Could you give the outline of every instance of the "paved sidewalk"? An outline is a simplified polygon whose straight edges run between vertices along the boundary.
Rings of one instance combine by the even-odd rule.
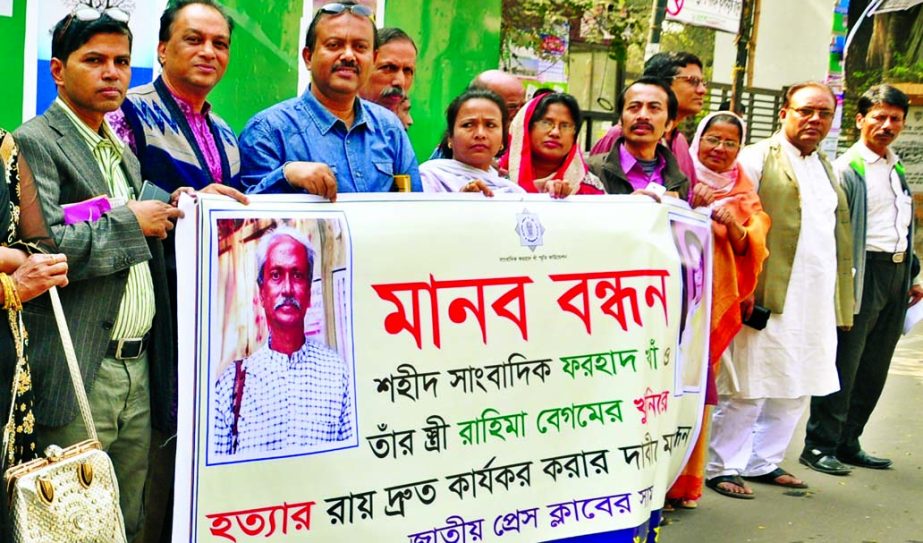
[[[751,484],[757,497],[753,500],[741,500],[724,497],[706,487],[697,510],[683,510],[667,514],[667,524],[662,530],[660,540],[665,543],[740,542],[804,543],[811,542],[850,543],[923,543],[923,325],[899,343],[884,393],[862,439],[863,448],[871,454],[894,459],[894,468],[882,471],[855,468],[850,476],[838,477],[817,473],[798,463],[797,459],[803,446],[805,417],[796,433],[783,466],[811,485],[809,490],[791,490],[755,483]]]

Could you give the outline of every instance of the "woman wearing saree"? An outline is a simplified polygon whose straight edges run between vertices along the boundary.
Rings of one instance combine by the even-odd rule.
[[[577,143],[577,138],[582,122],[582,114],[575,98],[569,94],[552,92],[535,97],[520,109],[510,126],[509,151],[501,160],[500,167],[508,169],[510,180],[530,193],[547,192],[558,199],[575,194],[605,194],[605,190],[600,180],[590,172]]]
[[[18,463],[32,460],[38,453],[33,435],[34,419],[32,412],[31,377],[26,357],[27,337],[21,318],[22,303],[39,296],[53,286],[66,286],[67,258],[60,254],[34,254],[30,256],[23,250],[15,247],[21,240],[41,241],[45,226],[34,185],[20,182],[20,166],[15,142],[6,131],[0,129],[0,228],[0,302],[3,306],[7,323],[0,326],[0,414],[3,418],[3,450],[0,459],[1,472]],[[4,490],[0,490],[0,540],[7,541],[7,502]],[[11,402],[17,402],[11,417]]]
[[[715,195],[711,206],[713,238],[713,288],[709,362],[707,375],[706,402],[700,434],[687,464],[667,495],[668,502],[686,508],[693,508],[702,492],[712,406],[717,404],[716,378],[722,356],[752,309],[752,297],[763,262],[767,256],[766,237],[771,221],[763,211],[754,186],[737,163],[737,156],[745,139],[745,125],[739,117],[729,112],[718,112],[709,115],[700,122],[690,150],[699,183],[707,185]],[[742,480],[710,480],[707,485],[722,494],[745,499],[753,496]]]

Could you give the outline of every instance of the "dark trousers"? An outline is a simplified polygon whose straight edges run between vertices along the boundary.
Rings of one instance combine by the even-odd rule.
[[[908,300],[906,281],[907,265],[893,263],[874,253],[867,254],[861,309],[854,319],[854,326],[848,331],[839,330],[836,362],[840,383],[840,390],[827,396],[812,398],[804,451],[819,450],[824,454],[851,456],[861,450],[859,439],[884,387],[892,356],[901,333]]]

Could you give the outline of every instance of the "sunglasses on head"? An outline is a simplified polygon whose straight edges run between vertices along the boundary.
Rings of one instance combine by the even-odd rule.
[[[128,24],[130,17],[129,13],[122,9],[117,7],[111,7],[103,9],[98,9],[88,5],[83,5],[75,8],[71,13],[61,32],[61,36],[65,36],[70,26],[74,19],[84,22],[94,21],[105,15],[116,21]]]
[[[353,5],[349,5],[341,3],[329,3],[322,6],[319,10],[319,12],[327,14],[340,14],[346,11],[348,11],[356,15],[372,18],[373,14],[372,9],[366,6],[358,4]]]

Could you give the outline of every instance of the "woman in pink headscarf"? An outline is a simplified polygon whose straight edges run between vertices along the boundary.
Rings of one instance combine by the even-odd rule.
[[[501,159],[500,167],[509,171],[510,179],[528,192],[536,193],[541,192],[550,193],[552,197],[561,198],[574,194],[604,194],[605,190],[600,180],[590,172],[577,143],[577,135],[581,126],[582,116],[577,100],[569,94],[552,92],[532,99],[517,113],[510,126],[510,143],[508,153]]]

